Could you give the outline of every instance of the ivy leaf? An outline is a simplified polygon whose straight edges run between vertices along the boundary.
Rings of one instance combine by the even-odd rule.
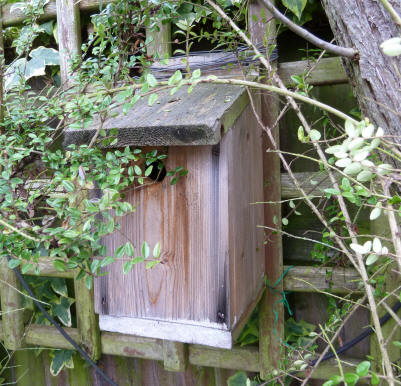
[[[54,355],[51,362],[50,367],[50,371],[53,376],[56,376],[61,372],[64,367],[70,368],[74,368],[73,358],[74,352],[73,350],[54,350]]]
[[[73,192],[75,189],[74,185],[71,181],[65,180],[63,180],[62,183],[63,187],[68,191],[66,192]]]
[[[53,303],[51,307],[51,314],[55,317],[57,317],[64,326],[71,327],[72,323],[71,321],[71,317],[70,306],[74,303],[74,299],[68,298],[63,296],[59,298],[57,302]]]
[[[49,278],[50,284],[53,291],[59,295],[67,297],[68,296],[68,292],[66,282],[64,278]]]
[[[301,19],[301,16],[304,9],[307,3],[307,0],[282,0],[282,4],[287,8],[293,12],[298,18],[299,19]]]

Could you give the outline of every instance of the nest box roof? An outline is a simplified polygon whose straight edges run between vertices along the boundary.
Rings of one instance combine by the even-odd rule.
[[[103,127],[107,131],[118,128],[118,142],[112,147],[120,147],[132,145],[139,146],[204,145],[210,145],[217,144],[221,138],[221,132],[229,129],[248,103],[248,96],[245,88],[232,85],[198,84],[189,95],[188,87],[184,86],[172,96],[169,90],[159,91],[159,99],[152,106],[148,106],[148,98],[141,98],[125,116],[122,112],[122,107],[115,108],[111,111],[121,113],[114,118],[110,118],[104,122]],[[94,123],[91,127],[84,129],[67,129],[64,134],[64,145],[89,143],[98,128],[98,124]]]

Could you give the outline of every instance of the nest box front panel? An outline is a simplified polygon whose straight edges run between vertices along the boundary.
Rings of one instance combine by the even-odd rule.
[[[140,318],[181,321],[190,323],[195,321],[216,324],[222,322],[221,315],[227,315],[227,293],[228,251],[227,238],[220,236],[228,232],[226,165],[219,163],[219,153],[214,146],[199,146],[195,147],[170,147],[166,164],[167,170],[182,166],[190,171],[188,175],[179,179],[176,185],[171,185],[167,176],[162,182],[134,188],[127,192],[127,199],[137,208],[134,213],[121,219],[121,230],[104,239],[109,252],[114,252],[118,246],[130,240],[139,252],[142,243],[145,239],[152,248],[157,242],[161,243],[161,263],[150,269],[145,269],[144,264],[137,264],[129,274],[123,274],[122,269],[123,261],[115,262],[110,269],[109,274],[96,280],[96,309],[99,314]]]

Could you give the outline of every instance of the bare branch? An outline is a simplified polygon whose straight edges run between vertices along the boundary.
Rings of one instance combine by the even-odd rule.
[[[336,55],[354,59],[357,57],[358,52],[352,48],[343,47],[332,44],[319,38],[311,33],[305,29],[299,26],[293,22],[284,15],[272,4],[270,0],[259,0],[274,16],[278,20],[288,27],[291,31],[308,41],[314,45]]]

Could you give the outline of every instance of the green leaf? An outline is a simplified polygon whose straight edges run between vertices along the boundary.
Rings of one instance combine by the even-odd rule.
[[[371,364],[369,361],[363,361],[357,366],[356,370],[356,374],[361,377],[363,377],[367,375],[369,371]]]
[[[312,129],[309,134],[310,135],[310,139],[314,141],[319,141],[321,137],[321,133],[318,130]]]
[[[178,70],[169,78],[168,82],[168,85],[173,86],[171,85],[175,85],[177,83],[182,80],[182,74],[180,70]]]
[[[134,264],[133,261],[129,260],[131,261],[126,261],[123,266],[123,273],[126,274],[131,270]]]
[[[68,297],[68,292],[67,288],[66,281],[64,278],[52,278],[48,279],[50,282],[51,287],[55,293],[56,293],[62,296]]]
[[[298,19],[301,19],[301,16],[304,9],[307,3],[307,0],[282,0],[283,5],[290,10],[296,15]]]
[[[369,266],[375,263],[378,259],[379,258],[378,255],[374,254],[370,254],[367,258],[366,261],[366,265]]]
[[[237,372],[227,380],[227,385],[230,386],[247,386],[248,377],[246,373],[242,371],[238,371],[240,372]]]
[[[85,279],[85,283],[88,290],[90,290],[92,288],[93,282],[93,276],[89,275],[87,275]]]
[[[401,348],[401,342],[399,341],[393,341],[392,344],[399,348]],[[401,293],[400,296],[401,298]]]
[[[150,95],[148,101],[148,105],[151,106],[155,103],[159,96],[157,95],[159,94],[153,93],[151,94]]]
[[[197,70],[193,71],[192,75],[191,80],[195,80],[200,78],[201,76],[201,70],[199,69],[195,69]]]
[[[100,267],[104,267],[114,262],[116,260],[113,257],[109,256],[105,258],[101,261]]]
[[[55,317],[57,317],[64,326],[71,327],[72,324],[71,319],[71,315],[70,308],[73,303],[74,303],[74,299],[72,299],[62,296],[56,302],[52,303],[51,310],[51,314]]]
[[[135,250],[134,252],[134,248],[132,244],[133,243],[127,242],[125,245],[125,253],[130,257],[134,256]]]
[[[154,87],[157,86],[158,82],[156,78],[150,73],[149,73],[146,78],[146,80],[150,87]]]
[[[334,382],[331,384],[335,385],[340,384],[342,381],[342,377],[338,375],[335,375],[331,377],[330,380],[330,381]]]
[[[151,260],[153,261],[148,261],[146,264],[146,269],[150,269],[154,267],[156,265],[160,263],[160,261],[159,261]]]
[[[150,253],[150,248],[147,242],[145,240],[142,245],[141,252],[142,250],[142,255],[146,260],[149,257]]]
[[[147,177],[151,174],[153,169],[153,165],[150,165],[145,171],[144,175]]]
[[[66,266],[64,261],[60,260],[55,260],[53,263],[54,268],[58,271],[63,272],[67,271],[66,270]]]
[[[304,142],[305,139],[304,130],[303,126],[299,126],[297,134],[298,134],[298,138],[300,142]]]
[[[161,245],[159,241],[154,247],[153,252],[153,257],[156,259],[158,259],[160,255],[161,249]]]
[[[21,268],[21,272],[22,274],[26,274],[28,272],[33,268],[33,264],[23,264]]]
[[[377,373],[372,372],[371,375],[371,385],[378,385],[380,383],[380,379],[379,378],[376,374]]]
[[[64,180],[62,182],[63,187],[68,191],[66,192],[74,192],[75,188],[74,184],[70,181]]]
[[[21,262],[20,260],[16,259],[10,259],[8,263],[8,267],[11,269],[13,269],[19,266]]]
[[[344,382],[345,382],[347,386],[353,386],[358,382],[359,378],[360,377],[356,374],[352,373],[346,373],[344,376]]]
[[[54,350],[54,354],[50,365],[50,371],[53,376],[57,376],[62,370],[65,367],[70,368],[74,368],[73,358],[74,352],[73,350]]]

